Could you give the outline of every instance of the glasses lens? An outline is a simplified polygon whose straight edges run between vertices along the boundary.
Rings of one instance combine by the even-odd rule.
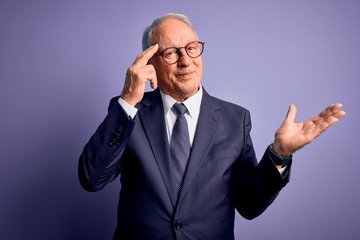
[[[186,47],[186,51],[189,56],[193,58],[199,57],[202,53],[203,49],[203,45],[199,42],[193,42],[189,43]]]
[[[170,47],[170,48],[165,49],[161,54],[164,61],[169,64],[173,64],[177,62],[180,58],[181,54],[181,50],[179,50],[183,47],[178,48],[174,47]],[[191,42],[184,47],[185,50],[188,56],[192,58],[196,58],[200,56],[204,50],[203,47],[204,42],[203,42],[193,41],[195,42]]]
[[[177,48],[169,48],[165,50],[162,55],[164,60],[166,61],[164,62],[171,63],[169,64],[174,63],[179,59],[179,54]]]

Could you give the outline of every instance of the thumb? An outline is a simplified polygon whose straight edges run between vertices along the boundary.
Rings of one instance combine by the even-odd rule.
[[[295,117],[297,112],[297,110],[295,106],[296,105],[290,104],[287,114],[285,121],[295,122],[293,121],[295,121]]]
[[[156,73],[152,79],[150,79],[150,85],[152,89],[155,89],[157,85],[157,78]]]

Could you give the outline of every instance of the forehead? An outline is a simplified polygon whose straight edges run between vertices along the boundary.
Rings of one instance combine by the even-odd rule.
[[[153,30],[152,39],[152,44],[158,43],[161,48],[173,46],[182,46],[186,44],[191,41],[196,40],[196,35],[193,29],[185,23],[177,19],[173,18],[167,19],[157,27]]]

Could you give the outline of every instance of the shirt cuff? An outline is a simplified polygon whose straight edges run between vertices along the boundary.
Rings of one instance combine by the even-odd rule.
[[[271,160],[273,161],[274,165],[278,166],[282,166],[282,168],[278,169],[277,169],[282,177],[285,178],[288,174],[289,171],[288,170],[289,166],[287,165],[291,164],[292,159],[292,155],[291,155],[288,157],[283,157],[279,155],[272,149],[272,145],[270,144],[267,150],[269,152]]]
[[[138,109],[128,103],[121,98],[120,99],[119,97],[118,102],[127,114],[133,119],[134,119],[137,113]]]
[[[282,177],[285,177],[286,175],[286,171],[285,173],[287,166],[284,167],[280,169],[278,169],[279,172]]]

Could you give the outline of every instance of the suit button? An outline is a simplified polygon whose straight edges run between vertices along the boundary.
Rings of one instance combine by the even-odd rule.
[[[181,221],[176,221],[175,224],[175,228],[176,230],[180,230],[182,227],[183,226]]]
[[[111,146],[111,147],[115,145],[117,145],[117,143],[115,139],[112,139],[110,143],[109,141],[109,146]]]

